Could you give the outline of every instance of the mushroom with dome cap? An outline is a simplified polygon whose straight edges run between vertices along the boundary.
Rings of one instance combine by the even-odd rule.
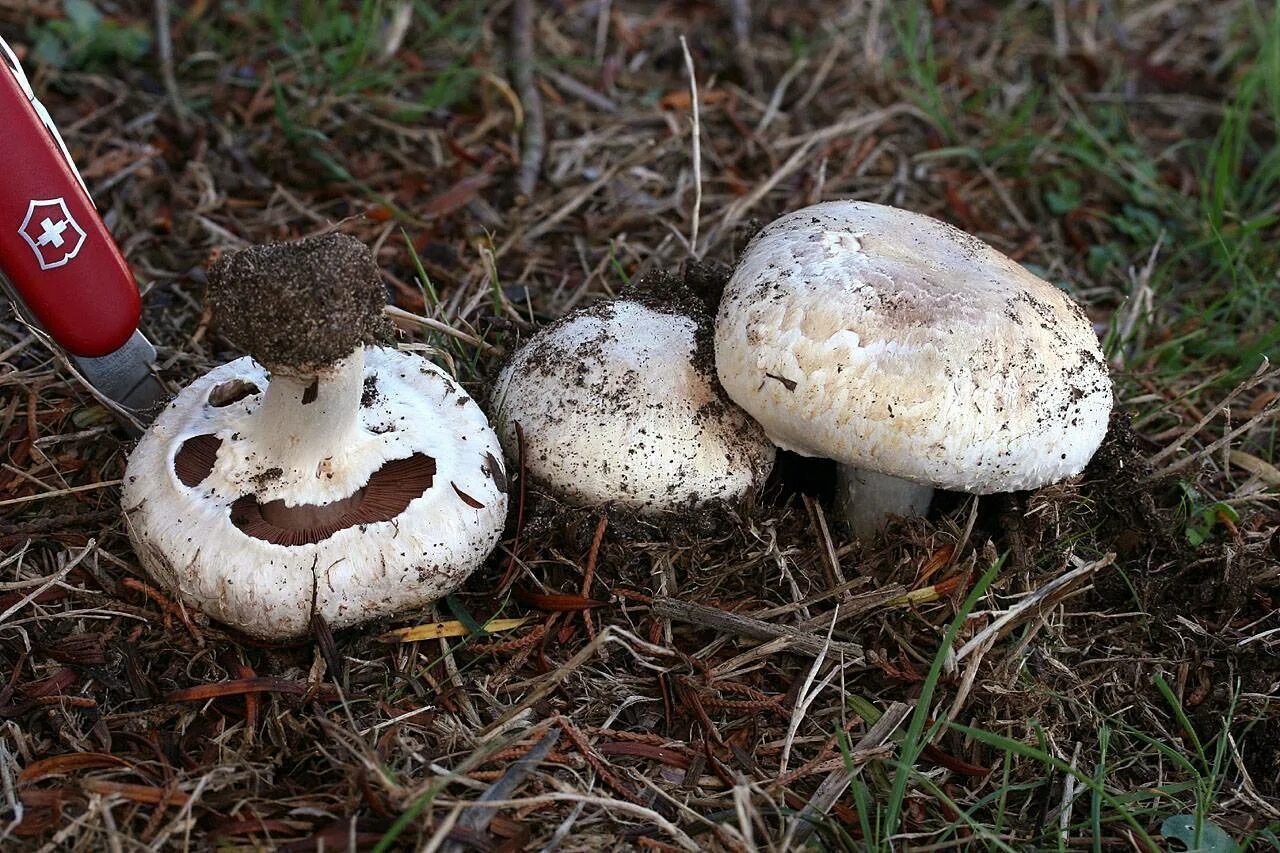
[[[185,387],[160,415],[130,455],[122,494],[129,535],[146,570],[185,602],[248,634],[276,640],[306,633],[315,613],[337,628],[427,603],[456,588],[487,556],[500,538],[507,504],[500,446],[482,411],[454,380],[430,362],[383,345],[391,335],[383,314],[385,294],[371,253],[355,238],[333,233],[291,243],[250,248],[222,258],[210,272],[209,301],[222,332],[252,354],[214,369]]]
[[[763,484],[772,468],[775,450],[761,429],[724,395],[713,374],[710,319],[699,306],[679,306],[645,297],[602,302],[571,313],[537,333],[512,355],[494,390],[495,418],[502,441],[513,458],[518,454],[516,424],[525,438],[525,471],[549,490],[582,505],[616,504],[651,514],[718,500],[735,500]]]
[[[755,236],[736,266],[719,307],[715,330],[716,366],[724,388],[782,448],[838,461],[847,516],[858,537],[873,535],[889,516],[922,513],[935,487],[980,494],[1031,489],[1080,473],[1105,436],[1113,396],[1108,370],[1091,322],[1067,295],[976,238],[931,217],[859,200],[816,204],[780,217]]]

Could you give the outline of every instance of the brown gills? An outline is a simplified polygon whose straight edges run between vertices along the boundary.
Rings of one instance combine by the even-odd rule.
[[[231,522],[247,535],[279,545],[300,545],[318,542],[345,528],[390,520],[405,510],[411,501],[423,494],[432,484],[436,468],[434,458],[419,453],[407,458],[386,463],[371,476],[367,484],[351,496],[327,504],[288,506],[280,499],[261,504],[252,493],[241,497],[231,505]],[[174,457],[175,474],[184,485],[195,488],[212,473],[222,441],[216,435],[206,434],[187,439]]]
[[[213,434],[202,434],[186,440],[176,454],[174,460],[175,473],[181,482],[188,487],[196,486],[209,476],[213,469],[222,440]]]
[[[239,498],[231,505],[231,522],[245,534],[277,545],[296,546],[319,542],[346,528],[391,520],[404,511],[411,502],[431,487],[436,469],[434,458],[419,453],[405,459],[389,462],[373,473],[365,486],[350,497],[322,505],[306,505],[288,506],[279,500],[260,503],[252,493]]]

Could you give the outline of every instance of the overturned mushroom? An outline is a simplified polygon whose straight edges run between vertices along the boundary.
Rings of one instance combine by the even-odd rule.
[[[716,360],[720,378],[729,395],[760,423],[779,447],[839,461],[848,517],[857,536],[873,535],[888,515],[915,515],[926,510],[934,486],[980,494],[1028,489],[1061,480],[1082,471],[1105,435],[1112,400],[1112,387],[1096,334],[1082,310],[1063,293],[978,239],[927,216],[866,202],[842,201],[819,204],[782,216],[756,236],[743,255],[724,294],[716,323]]]
[[[501,374],[495,393],[495,423],[511,458],[518,454],[516,424],[525,435],[525,468],[534,480],[577,503],[589,505],[613,503],[653,513],[693,503],[736,499],[763,483],[772,467],[775,450],[761,430],[722,394],[711,366],[710,319],[696,311],[623,299],[577,311],[537,333],[513,356]]]
[[[500,446],[483,413],[458,384],[432,363],[379,344],[390,335],[382,311],[385,295],[371,254],[354,238],[331,234],[288,244],[252,248],[223,258],[211,271],[209,297],[222,332],[252,353],[195,379],[162,413],[129,458],[123,500],[131,538],[145,569],[180,598],[244,632],[266,639],[305,634],[315,612],[337,628],[429,602],[457,587],[488,555],[500,537],[507,505]]]

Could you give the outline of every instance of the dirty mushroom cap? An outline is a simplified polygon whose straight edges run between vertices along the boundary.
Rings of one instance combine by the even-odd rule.
[[[122,495],[128,529],[138,555],[151,575],[186,602],[247,633],[274,640],[306,633],[315,614],[337,628],[424,604],[456,588],[485,559],[500,537],[506,511],[506,485],[499,442],[478,406],[445,371],[414,355],[360,343],[378,328],[363,296],[346,301],[337,293],[348,275],[361,271],[351,289],[372,293],[365,263],[308,265],[319,300],[345,315],[330,318],[353,348],[340,355],[316,334],[309,344],[294,346],[272,372],[248,356],[219,367],[189,384],[156,420],[130,456]],[[251,252],[249,261],[269,257],[273,264],[246,263],[233,256],[219,267],[216,321],[243,334],[243,345],[270,358],[283,352],[276,326],[288,330],[293,318],[283,313],[276,324],[227,322],[236,306],[278,300],[301,279],[286,274],[288,256],[311,263],[307,252]],[[339,242],[327,239],[317,245],[322,258]],[[237,287],[262,288],[251,298],[232,293]]]
[[[1096,334],[1084,313],[1063,293],[978,239],[930,217],[872,203],[839,201],[819,204],[783,216],[758,233],[740,259],[718,310],[715,347],[719,377],[730,396],[760,423],[779,447],[918,483],[981,494],[1036,487],[1079,473],[1103,439],[1112,403],[1112,387]]]
[[[724,396],[713,374],[709,319],[692,305],[679,307],[622,299],[576,311],[537,333],[516,352],[502,371],[494,393],[496,425],[511,459],[518,455],[516,424],[520,425],[525,441],[525,468],[534,480],[577,503],[591,505],[614,503],[654,513],[692,503],[736,499],[762,484],[771,469],[775,450],[758,426]]]

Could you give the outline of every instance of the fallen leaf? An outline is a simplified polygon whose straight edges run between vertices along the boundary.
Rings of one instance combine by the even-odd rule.
[[[494,181],[490,174],[482,172],[461,179],[450,187],[427,201],[418,211],[419,215],[427,219],[444,216],[465,206]]]
[[[473,509],[483,509],[486,505],[468,494],[464,492],[455,484],[451,482],[452,487],[461,500]]]
[[[173,703],[187,701],[204,701],[209,699],[242,695],[249,693],[279,693],[295,695],[304,695],[315,688],[307,683],[272,677],[260,677],[236,679],[220,682],[200,685],[174,691],[166,695],[165,701]],[[321,690],[327,694],[333,691]]]
[[[469,636],[472,632],[460,621],[450,620],[397,629],[380,635],[378,639],[383,642],[398,643],[454,637]],[[528,617],[513,619],[494,619],[483,626],[486,633],[494,633],[512,630],[523,625],[528,621]]]
[[[124,759],[110,754],[94,752],[80,752],[63,754],[35,761],[22,770],[18,777],[19,786],[27,785],[50,777],[63,775],[79,770],[113,767],[132,767],[131,763]]]
[[[186,805],[190,798],[185,792],[170,788],[162,788],[144,785],[123,783],[100,779],[85,779],[80,786],[89,793],[112,794],[134,802],[156,805],[164,803],[180,806]]]
[[[972,764],[954,756],[930,744],[925,746],[922,752],[923,757],[932,762],[962,775],[974,777],[982,777],[988,775],[989,769],[981,766]]]
[[[1200,824],[1198,838],[1196,831],[1196,818],[1190,815],[1180,815],[1167,818],[1161,825],[1160,834],[1166,838],[1176,840],[1182,843],[1188,851],[1198,851],[1198,853],[1236,853],[1239,849],[1231,837],[1220,827],[1210,820],[1202,819]]]
[[[658,103],[662,110],[684,111],[690,111],[692,106],[692,93],[687,89],[678,89],[663,96]],[[720,103],[727,97],[727,93],[721,90],[713,90],[699,93],[699,100],[701,105],[712,105]]]
[[[514,591],[515,598],[526,605],[540,610],[554,612],[586,610],[607,606],[607,602],[586,598],[579,595],[550,593],[552,594],[537,593],[518,587]]]
[[[1280,486],[1280,469],[1268,462],[1258,457],[1243,451],[1232,449],[1229,454],[1230,462],[1256,476],[1268,484],[1274,486]]]

